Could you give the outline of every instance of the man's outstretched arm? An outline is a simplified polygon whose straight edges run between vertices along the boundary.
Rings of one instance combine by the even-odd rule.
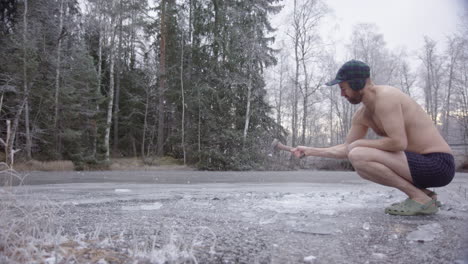
[[[313,156],[330,158],[343,159],[347,159],[349,150],[348,151],[349,144],[359,139],[364,138],[368,131],[368,127],[361,124],[354,120],[353,119],[353,123],[349,132],[346,139],[345,143],[338,145],[330,147],[324,148],[308,147],[304,146],[298,146],[290,151],[297,157],[301,157],[304,153],[305,156]]]
[[[303,152],[305,156],[314,156],[331,158],[342,159],[346,159],[347,157],[348,150],[347,149],[347,144],[344,144],[346,143],[334,146],[325,148],[319,148],[311,147],[299,146],[290,151],[297,157],[301,157],[301,156]]]

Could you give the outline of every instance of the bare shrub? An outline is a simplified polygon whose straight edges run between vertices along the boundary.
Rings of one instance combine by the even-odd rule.
[[[157,237],[153,236],[140,238],[134,230],[132,235],[123,235],[127,231],[123,229],[119,235],[104,232],[103,224],[97,224],[94,231],[82,233],[78,230],[74,232],[66,231],[64,225],[71,216],[69,207],[61,206],[60,202],[50,200],[47,196],[34,194],[27,186],[13,186],[9,184],[0,188],[0,263],[123,263],[198,263],[194,253],[202,246],[201,237],[210,236],[213,242],[209,250],[210,257],[215,254],[216,236],[212,230],[206,227],[199,227],[200,230],[190,242],[173,231],[169,242],[163,245],[155,243]],[[0,163],[1,169],[0,174],[22,180],[24,176],[8,167],[5,163]]]

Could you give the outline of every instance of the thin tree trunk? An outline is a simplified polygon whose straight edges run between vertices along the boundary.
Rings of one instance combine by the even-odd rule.
[[[0,99],[0,114],[1,116],[1,112],[3,104],[4,92],[2,92]]]
[[[104,146],[106,151],[105,156],[105,161],[110,161],[110,133],[112,121],[113,108],[114,96],[114,69],[115,59],[114,52],[115,46],[114,48],[115,42],[115,28],[111,29],[111,33],[110,54],[109,53],[110,58],[109,79],[110,77],[109,84],[109,89],[107,113],[106,127],[105,132]],[[113,18],[110,25],[113,27]],[[112,8],[114,8],[114,3],[112,3]]]
[[[445,121],[443,125],[443,129],[446,139],[448,139],[448,135],[450,112],[450,102],[452,86],[453,72],[453,64],[455,63],[453,60],[450,66],[449,81],[449,83],[447,89],[446,106]]]
[[[60,1],[59,20],[59,30],[57,50],[57,62],[56,69],[55,90],[54,103],[55,109],[54,120],[55,142],[56,153],[60,153],[60,133],[58,128],[59,110],[59,100],[60,82],[60,78],[61,56],[62,37],[63,19],[63,0]]]
[[[454,75],[455,64],[456,64],[458,59],[459,53],[459,47],[458,40],[456,39],[452,39],[449,47],[450,49],[450,62],[449,77],[449,81],[447,89],[446,105],[445,120],[443,127],[444,135],[445,135],[447,139],[449,134],[450,114],[450,107],[452,90]]]
[[[305,79],[304,84],[303,103],[303,108],[302,133],[301,144],[306,144],[306,135],[307,124],[308,104],[309,91],[308,93],[309,86],[308,79],[307,67],[304,59],[304,55],[302,55],[302,60],[303,68]]]
[[[133,135],[131,136],[133,149],[134,156],[136,159],[137,155],[137,150],[135,137]]]
[[[335,145],[334,142],[334,134],[333,117],[333,105],[331,101],[333,99],[331,99],[333,95],[332,89],[329,89],[330,97],[330,105],[329,118],[330,136],[330,145]]]
[[[8,167],[9,165],[9,168],[13,169],[14,159],[14,154],[20,150],[15,150],[13,149],[16,136],[16,132],[18,127],[20,117],[25,106],[27,101],[27,97],[24,97],[23,102],[21,103],[13,121],[13,126],[11,130],[10,129],[10,120],[7,120],[7,131],[10,131],[10,133],[7,133],[6,148],[6,161]]]
[[[29,103],[29,91],[27,75],[27,49],[26,49],[28,25],[27,20],[28,6],[28,2],[29,1],[25,0],[24,5],[24,10],[23,21],[24,25],[23,36],[23,76],[24,88],[25,104],[24,108],[25,112],[25,121],[26,143],[26,150],[27,160],[32,158],[31,150],[32,146],[32,141],[30,132]],[[16,127],[13,132],[16,133]],[[15,122],[19,122],[16,119]],[[13,137],[14,139],[14,134]]]
[[[245,147],[245,143],[246,141],[247,135],[250,119],[251,113],[250,115],[251,102],[252,84],[251,76],[249,72],[249,78],[247,86],[248,89],[247,94],[247,102],[246,109],[245,124],[243,134],[243,147]]]
[[[251,43],[250,52],[250,58],[248,62],[247,72],[248,76],[247,89],[248,89],[247,94],[247,99],[246,112],[244,129],[243,134],[243,148],[245,148],[245,145],[247,137],[250,120],[251,114],[251,108],[252,86],[252,74],[254,66],[253,56],[254,48],[254,43]],[[249,41],[255,41],[256,37],[256,25],[254,25],[253,36],[253,38]]]
[[[194,48],[196,48],[194,44],[194,33],[193,35],[194,27],[194,21],[195,21],[193,13],[194,11],[194,6],[196,2],[194,4],[193,0],[190,0],[190,28],[189,26],[190,32],[190,40],[191,46],[190,55],[189,68],[188,66],[189,72],[189,77],[191,81],[192,79],[192,68]],[[196,85],[198,113],[197,126],[197,143],[198,157],[199,163],[201,160],[201,106],[200,89],[200,85]],[[199,42],[197,40],[197,46]]]
[[[116,82],[114,113],[113,117],[114,119],[114,129],[113,134],[114,132],[113,152],[116,153],[118,152],[119,138],[119,112],[120,86],[121,82],[120,78],[122,73],[121,53],[122,47],[122,25],[123,21],[122,14],[123,11],[122,0],[120,0],[119,15],[119,40],[117,56],[116,71],[117,71]]]
[[[144,120],[142,135],[141,154],[142,161],[143,160],[145,160],[146,154],[145,155],[145,151],[146,145],[145,147],[146,141],[146,133],[148,126],[148,121],[147,123],[148,117],[149,107],[151,91],[150,90],[151,88],[149,84],[147,88],[145,107]]]
[[[9,149],[7,143],[8,143],[11,131],[11,122],[10,120],[6,120],[6,137],[5,141],[1,138],[0,137],[0,142],[2,145],[4,149],[5,155],[5,162],[7,165],[8,167],[9,159]],[[3,94],[2,95],[3,97]]]
[[[202,110],[201,99],[200,89],[200,85],[198,85],[197,88],[197,97],[198,109],[198,113],[197,132],[197,139],[198,151],[199,163],[201,160],[201,114]]]
[[[110,132],[112,120],[112,113],[114,97],[114,66],[113,49],[111,46],[110,57],[110,73],[109,92],[109,96],[108,101],[109,99],[107,110],[107,115],[106,126],[104,143],[106,151],[105,158],[106,162],[110,160]]]
[[[103,35],[104,33],[102,29],[102,17],[100,13],[99,24],[99,32],[98,63],[98,82],[96,92],[96,97],[97,99],[101,97],[102,73],[102,55]],[[100,108],[99,101],[97,101],[96,104],[96,115],[94,125],[94,131],[93,152],[93,157],[96,158],[97,149],[98,141],[98,124],[97,120],[98,120],[97,116],[100,112]]]
[[[281,126],[282,120],[282,104],[283,86],[283,69],[284,57],[281,58],[280,73],[279,91],[279,95],[277,107],[277,123],[280,127]],[[280,133],[279,130],[278,132],[277,130],[277,137]]]
[[[298,100],[299,102],[298,94],[299,86],[298,88],[299,82],[299,67],[300,69],[299,62],[298,46],[299,36],[299,30],[297,14],[297,2],[298,1],[294,0],[294,9],[295,37],[294,41],[295,63],[295,74],[294,85],[292,109],[292,144],[294,147],[297,143],[297,139],[298,133],[297,129],[298,123]]]
[[[164,143],[165,113],[165,96],[164,96],[166,88],[166,40],[167,36],[166,23],[166,0],[162,0],[161,12],[161,30],[160,53],[160,78],[159,93],[158,116],[158,126],[157,149],[157,156],[163,156],[164,152]]]
[[[130,55],[129,70],[132,71],[134,70],[135,62],[135,23],[136,18],[135,20],[136,15],[134,10],[132,10],[131,15],[131,27],[130,46]],[[132,3],[133,5],[133,0]]]
[[[157,124],[155,124],[151,126],[152,130],[151,128],[150,134],[149,145],[148,145],[146,153],[146,157],[152,156],[155,152],[152,152],[153,147],[154,145],[154,141],[157,131]]]
[[[184,63],[183,64],[184,58],[184,38],[182,35],[181,52],[181,56],[180,75],[181,87],[182,107],[182,120],[181,124],[182,136],[181,134],[182,140],[182,145],[183,155],[184,165],[186,165],[186,158],[185,137],[185,96],[183,75],[184,73],[183,69]]]
[[[14,152],[11,141],[11,122],[10,120],[6,120],[6,127],[7,129],[6,134],[7,132],[6,138],[6,142],[3,142],[3,140],[1,140],[5,150],[5,161],[8,167],[12,169],[13,169],[14,159]]]

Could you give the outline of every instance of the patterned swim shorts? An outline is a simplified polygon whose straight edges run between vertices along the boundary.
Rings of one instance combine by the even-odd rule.
[[[414,185],[419,188],[438,187],[445,186],[451,182],[455,174],[455,164],[453,155],[446,153],[440,153],[438,152],[425,154],[421,154],[405,151]]]

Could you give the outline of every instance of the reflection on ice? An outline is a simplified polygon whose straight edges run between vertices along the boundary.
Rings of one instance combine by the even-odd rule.
[[[134,206],[124,206],[123,205],[122,210],[129,211],[149,210],[157,210],[162,208],[163,204],[162,204],[158,202],[154,202],[156,203],[138,205]]]
[[[418,226],[418,230],[411,232],[407,235],[407,239],[411,241],[431,241],[435,239],[438,235],[438,234],[443,232],[443,230],[440,224],[438,223],[431,223],[433,224],[429,224]]]
[[[127,193],[132,191],[129,189],[115,189],[115,192],[118,193]]]

